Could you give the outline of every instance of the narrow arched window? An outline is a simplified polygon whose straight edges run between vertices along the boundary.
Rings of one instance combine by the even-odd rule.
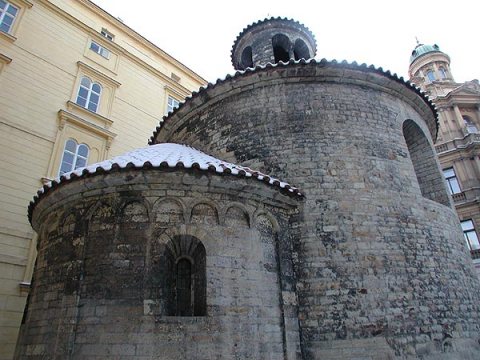
[[[163,313],[170,316],[206,316],[206,253],[205,248],[201,242],[195,237],[185,235],[175,237],[171,241],[165,248],[160,265],[159,273],[163,279],[163,284],[160,289]]]
[[[84,144],[78,144],[74,139],[68,139],[65,144],[64,150],[63,152],[62,161],[60,166],[59,175],[62,175],[66,173],[74,170],[78,168],[86,166],[88,160],[89,150],[88,146]]]
[[[241,68],[244,69],[251,67],[253,67],[253,59],[252,48],[249,46],[248,46],[242,51],[241,60]]]
[[[309,59],[310,57],[309,49],[308,48],[304,41],[300,39],[295,40],[294,49],[294,56],[295,60],[305,59]]]
[[[442,80],[447,78],[447,74],[445,69],[442,67],[439,68],[440,79],[442,79]]]
[[[436,80],[435,74],[434,74],[433,70],[428,70],[427,73],[426,72],[428,78],[430,82],[432,82]]]
[[[463,116],[463,120],[466,128],[467,133],[477,133],[478,131],[477,127],[476,126],[471,119],[467,116]]]
[[[192,303],[192,265],[190,261],[186,258],[182,258],[177,262],[176,281],[176,316],[191,316],[193,312]]]
[[[288,62],[290,58],[289,52],[291,46],[289,38],[285,35],[281,34],[276,34],[278,35],[273,36],[272,41],[273,50],[274,54],[274,59],[275,63],[278,63],[279,61]]]
[[[93,112],[97,112],[100,100],[101,93],[102,89],[101,85],[99,83],[93,82],[87,77],[82,77],[80,84],[76,101],[77,104]]]

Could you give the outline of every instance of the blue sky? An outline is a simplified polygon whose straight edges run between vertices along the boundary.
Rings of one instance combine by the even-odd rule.
[[[281,16],[295,19],[307,26],[317,37],[317,58],[322,58],[363,62],[395,72],[401,76],[407,77],[410,53],[416,45],[415,36],[423,43],[438,44],[441,50],[450,55],[452,73],[458,83],[480,77],[479,63],[480,55],[478,21],[480,10],[480,2],[469,0],[445,1],[424,1],[420,0],[388,1],[367,0],[359,1],[264,0],[220,1],[213,0],[170,2],[147,0],[92,0],[115,17],[120,17],[126,24],[208,80],[213,81],[233,72],[230,60],[230,52],[233,42],[242,29],[253,22],[271,16]]]

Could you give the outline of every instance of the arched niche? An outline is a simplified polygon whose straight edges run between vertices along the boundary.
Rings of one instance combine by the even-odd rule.
[[[250,220],[248,212],[244,209],[238,205],[230,205],[225,212],[224,223],[226,226],[233,227],[237,226],[240,227],[250,227]]]
[[[421,128],[413,121],[409,119],[403,123],[403,133],[413,166],[418,183],[423,197],[430,199],[446,206],[450,206],[450,201],[447,192],[445,182],[439,169],[433,149]]]
[[[295,60],[305,59],[309,59],[310,57],[310,53],[308,48],[305,42],[301,39],[297,39],[295,42],[294,47],[294,56]]]
[[[214,204],[208,203],[203,201],[196,204],[192,207],[190,220],[192,224],[216,225],[219,223],[218,218],[218,212]]]
[[[122,220],[125,220],[132,223],[140,223],[149,222],[148,211],[146,205],[139,201],[132,201],[127,203],[123,208],[121,215]]]
[[[71,211],[67,213],[66,213],[61,222],[61,233],[65,236],[71,235],[74,233],[76,224],[76,217],[75,212]]]
[[[242,69],[251,68],[253,67],[253,58],[252,49],[250,46],[246,46],[242,52],[241,57],[241,64],[240,64]]]
[[[161,198],[154,203],[153,209],[154,219],[155,225],[161,227],[174,225],[186,222],[185,221],[184,214],[184,206],[179,200],[171,198]]]
[[[115,224],[115,215],[113,209],[109,204],[101,202],[102,203],[95,204],[91,210],[91,214],[89,222],[89,232],[93,232],[113,229]]]
[[[143,201],[135,199],[136,200],[129,200],[125,202],[123,207],[120,212],[120,227],[122,234],[126,231],[133,232],[137,234],[143,233],[145,229],[149,226],[150,222],[149,213],[147,205]]]
[[[254,227],[256,230],[258,238],[259,254],[261,254],[261,258],[260,262],[262,269],[270,273],[277,273],[278,269],[277,246],[276,247],[277,236],[276,227],[272,218],[269,214],[263,212],[255,214]]]
[[[277,34],[272,37],[272,44],[275,62],[276,64],[280,61],[287,62],[290,60],[290,55],[291,43],[289,39],[286,35],[282,34]]]

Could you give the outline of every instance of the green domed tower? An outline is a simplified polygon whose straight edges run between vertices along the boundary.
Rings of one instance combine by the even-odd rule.
[[[454,83],[453,75],[450,70],[450,58],[446,53],[442,52],[437,44],[431,45],[418,43],[414,50],[412,52],[410,57],[409,76],[412,82],[413,82],[425,91],[429,92],[435,83],[439,83],[443,84],[448,83]]]

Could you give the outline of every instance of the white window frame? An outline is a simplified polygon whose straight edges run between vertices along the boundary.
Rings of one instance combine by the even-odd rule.
[[[180,102],[179,100],[169,95],[168,94],[167,103],[166,113],[167,115],[179,106]]]
[[[72,171],[80,167],[86,166],[88,162],[88,157],[90,153],[90,148],[85,144],[78,144],[76,140],[70,138],[66,140],[64,147],[62,158],[59,169],[58,176],[60,176],[64,174]],[[71,151],[66,148],[69,142],[73,143],[75,146],[75,151]],[[71,164],[66,162],[66,155],[70,154],[73,159]],[[84,156],[79,153],[81,148],[86,148],[87,152],[87,156]],[[64,164],[68,165],[69,169],[64,169],[62,172],[62,168],[64,168]],[[83,164],[81,164],[83,160]]]
[[[465,239],[470,250],[476,250],[480,249],[480,244],[475,228],[473,221],[470,219],[465,220],[461,221],[461,225],[464,236]]]
[[[100,83],[92,81],[91,79],[86,76],[83,76],[80,80],[79,88],[77,92],[76,103],[76,104],[85,108],[92,112],[97,113],[100,106],[101,97],[102,91],[102,86]],[[79,98],[84,99],[84,98],[80,96],[80,92],[82,89],[86,91],[87,91],[87,96],[85,99],[86,103],[83,105],[79,103]],[[98,96],[98,103],[96,104],[92,101],[92,94],[94,94]],[[89,85],[88,87],[83,84],[82,83],[85,78],[89,81]],[[98,85],[101,91],[97,92],[93,89],[94,85]],[[95,104],[95,109],[90,109],[90,104]]]
[[[107,30],[106,29],[102,29],[101,31],[101,35],[107,39],[111,41],[115,40],[114,39],[114,35]]]
[[[455,171],[453,167],[443,169],[443,173],[447,186],[448,190],[451,195],[461,193],[462,191],[456,175]]]
[[[90,46],[90,50],[94,52],[107,59],[109,59],[110,55],[110,51],[103,46],[101,45],[97,42],[93,40],[91,40]]]
[[[2,9],[0,9],[0,27],[4,25],[4,22],[5,18],[11,18],[12,20],[11,24],[8,27],[8,31],[5,31],[0,28],[0,32],[1,31],[10,35],[15,23],[16,18],[19,14],[20,10],[18,7],[5,0],[1,0],[5,2],[5,7]],[[10,7],[16,10],[15,16],[9,13],[8,14],[8,10]]]

